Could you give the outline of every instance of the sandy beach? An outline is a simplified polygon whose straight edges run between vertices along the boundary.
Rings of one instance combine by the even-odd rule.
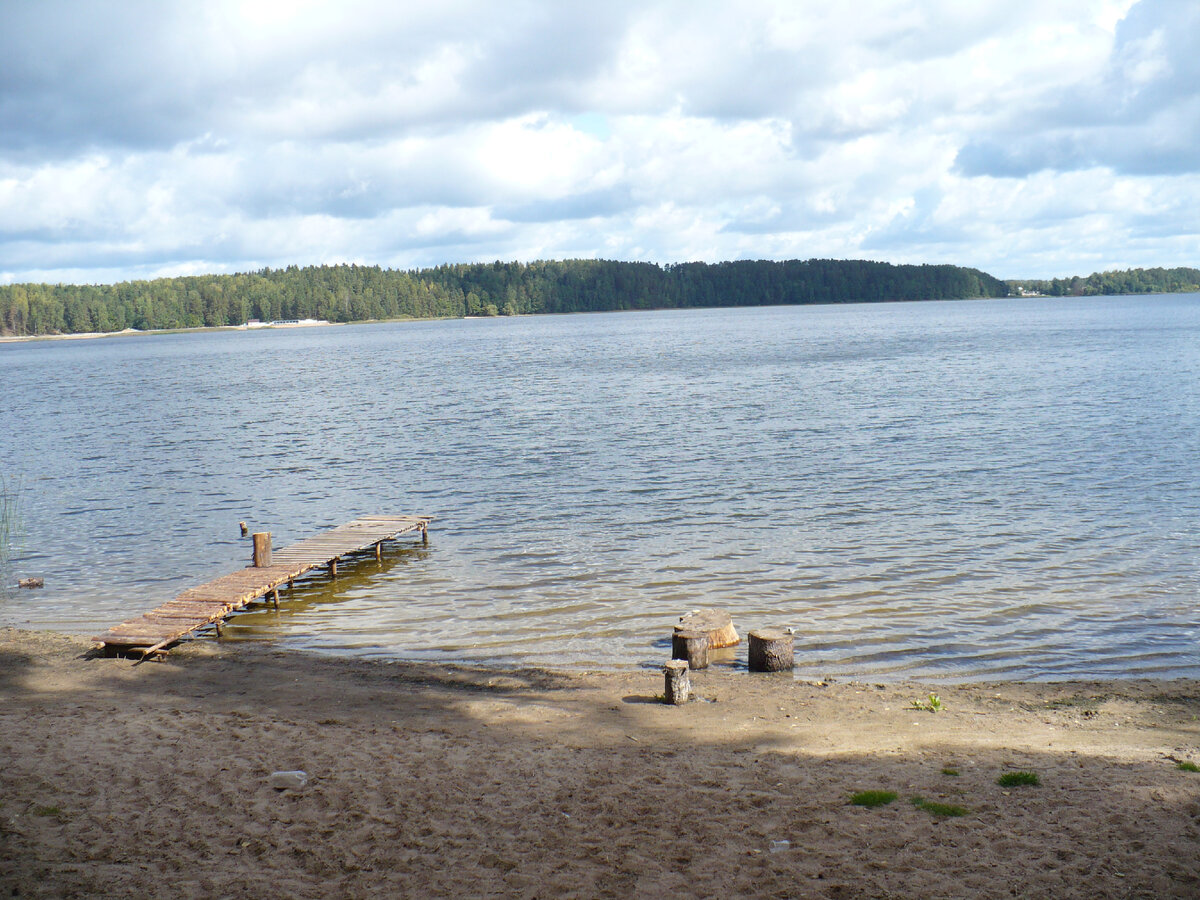
[[[1179,761],[1200,762],[1200,685],[1191,681],[930,686],[911,684],[814,683],[728,670],[695,674],[697,700],[679,709],[656,701],[663,682],[656,670],[599,674],[458,667],[336,659],[251,645],[195,641],[156,663],[92,657],[87,640],[3,628],[0,646],[0,890],[6,896],[281,897],[471,896],[532,897],[1200,897],[1200,774],[1181,770]],[[305,770],[309,783],[300,790],[277,790],[268,783],[273,770]],[[894,791],[896,801],[873,809],[851,804],[853,792]],[[1000,786],[998,777],[1015,769],[1037,773],[1040,785]],[[912,799],[961,807],[966,814],[947,817]],[[933,690],[941,697],[939,713],[914,709]]]

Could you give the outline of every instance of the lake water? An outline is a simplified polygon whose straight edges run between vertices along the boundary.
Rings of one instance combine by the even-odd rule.
[[[1133,675],[1200,677],[1200,295],[671,311],[190,334],[0,345],[0,470],[21,516],[0,595],[0,624],[92,634],[249,560],[237,522],[274,533],[277,547],[366,513],[436,515],[428,549],[414,543],[344,569],[336,582],[314,578],[278,613],[258,608],[234,619],[227,637],[359,655],[615,668],[660,663],[677,616],[698,606],[728,606],[741,630],[768,624],[795,627],[798,674],[869,678],[1028,679]],[[12,587],[25,574],[46,578],[40,592]]]

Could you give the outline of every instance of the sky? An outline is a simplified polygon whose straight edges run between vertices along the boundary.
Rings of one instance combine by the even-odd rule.
[[[970,265],[1004,278],[1047,278],[1134,267],[1200,265],[1200,4],[1193,0],[807,0],[532,2],[486,0],[290,2],[74,2],[4,0],[0,8],[0,282],[88,283],[341,262],[411,269],[449,262],[597,258],[659,262],[831,258]]]

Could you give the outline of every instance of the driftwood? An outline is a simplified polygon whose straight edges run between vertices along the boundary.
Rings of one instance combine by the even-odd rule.
[[[726,610],[718,609],[704,609],[691,612],[681,617],[679,624],[675,626],[675,631],[701,631],[709,636],[709,649],[718,649],[735,646],[740,643],[740,639],[733,625],[732,618]]]
[[[40,577],[29,577],[25,578],[19,579],[18,583],[18,587],[23,588],[40,588],[44,587],[44,579]]]
[[[672,658],[686,660],[691,670],[707,668],[709,664],[708,652],[709,648],[709,637],[707,632],[696,630],[678,629],[673,633],[672,644]]]
[[[666,703],[674,705],[683,705],[687,703],[690,695],[690,681],[688,664],[686,660],[669,660],[663,668],[665,683],[664,698]]]
[[[749,645],[748,664],[750,671],[763,672],[774,672],[791,670],[794,664],[793,635],[781,629],[773,629],[767,628],[749,632]]]

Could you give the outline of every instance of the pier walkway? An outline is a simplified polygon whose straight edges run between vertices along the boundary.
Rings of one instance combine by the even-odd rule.
[[[270,553],[270,564],[260,566],[252,565],[181,593],[176,598],[137,618],[124,622],[93,638],[104,647],[141,652],[145,656],[160,651],[196,630],[211,624],[219,625],[225,618],[255,600],[271,594],[278,608],[278,587],[318,567],[327,566],[335,576],[339,558],[372,548],[379,559],[381,543],[418,530],[426,541],[430,516],[374,516],[358,519]]]

